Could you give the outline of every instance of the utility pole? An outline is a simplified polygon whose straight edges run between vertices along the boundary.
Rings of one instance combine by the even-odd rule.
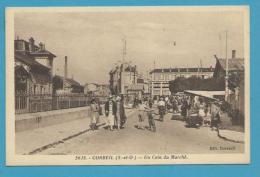
[[[155,61],[154,59],[153,68],[153,80],[155,80],[155,71],[154,73],[155,69]]]
[[[65,89],[65,85],[68,73],[68,59],[66,55],[65,57],[64,69],[64,73],[63,84],[63,91]]]
[[[123,43],[123,56],[122,58],[123,64],[126,58],[126,48],[127,42],[125,38],[122,39]]]
[[[122,59],[122,61],[120,67],[120,80],[119,78],[120,84],[119,83],[120,87],[120,90],[119,88],[118,93],[123,93],[123,95],[125,91],[124,88],[124,77],[123,79],[124,75],[123,77],[124,73],[123,75],[125,68],[124,68],[126,56],[126,40],[124,37],[122,40],[123,44]]]
[[[226,52],[225,50],[226,57],[225,55],[226,59],[226,66],[225,70],[226,68],[225,83],[225,101],[228,101],[229,90],[228,86],[229,72],[229,65],[228,67],[229,63],[227,54],[228,48],[228,31],[226,31]]]

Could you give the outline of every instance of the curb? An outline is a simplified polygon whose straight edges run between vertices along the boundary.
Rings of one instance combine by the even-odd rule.
[[[230,142],[244,144],[245,142],[244,141],[236,140],[231,139],[221,135],[220,131],[218,129],[217,131],[218,135],[217,136],[222,139],[226,141],[229,141]]]
[[[85,130],[84,130],[77,133],[69,136],[60,140],[54,142],[40,147],[31,151],[28,153],[22,154],[25,155],[33,155],[43,151],[59,144],[61,144],[68,140],[69,140],[83,134],[88,132],[92,130],[90,128]],[[134,109],[133,111],[130,111],[128,116],[130,116],[134,113]],[[101,127],[105,125],[105,123],[101,123],[103,124],[99,124],[98,127]]]
[[[43,151],[56,145],[64,143],[66,141],[78,136],[83,134],[89,131],[91,131],[91,129],[88,129],[81,131],[78,133],[74,134],[62,139],[63,140],[59,140],[49,144],[36,149],[26,154],[23,155],[32,155]],[[104,123],[101,124],[97,126],[100,127],[106,124]]]

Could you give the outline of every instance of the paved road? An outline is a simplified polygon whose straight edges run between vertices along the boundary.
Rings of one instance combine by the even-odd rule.
[[[157,132],[156,133],[145,130],[136,129],[134,126],[137,122],[137,110],[131,112],[128,116],[128,120],[124,129],[111,131],[106,130],[102,128],[100,130],[88,132],[58,145],[41,152],[39,154],[84,154],[88,155],[97,154],[145,154],[156,153],[160,154],[169,153],[221,153],[234,153],[243,152],[244,148],[244,144],[234,143],[218,138],[216,132],[211,130],[209,127],[201,127],[200,129],[190,128],[186,128],[184,122],[176,120],[172,120],[172,114],[166,114],[164,122],[156,121]],[[211,150],[213,146],[219,148],[220,147],[227,148],[230,150]],[[154,117],[158,119],[158,116]]]

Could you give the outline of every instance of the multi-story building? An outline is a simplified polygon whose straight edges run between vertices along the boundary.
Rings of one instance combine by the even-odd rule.
[[[150,72],[150,79],[149,83],[151,95],[154,96],[163,96],[170,95],[171,93],[169,89],[169,81],[174,80],[179,77],[183,77],[187,78],[192,77],[198,77],[206,79],[207,78],[213,77],[214,68],[210,67],[211,68],[167,68],[155,69]]]
[[[39,44],[39,46],[35,45],[33,37],[28,40],[30,41],[26,41],[21,39],[16,39],[14,42],[14,46],[15,52],[14,50],[15,66],[15,89],[16,93],[23,94],[52,94],[52,80],[53,60],[56,56],[44,48],[46,46],[42,43]]]
[[[126,63],[122,63],[111,70],[109,74],[110,74],[110,89],[112,94],[127,94],[127,91],[130,86],[132,87],[131,85],[137,84],[137,79],[138,77],[137,70],[136,66],[132,66],[132,65]]]

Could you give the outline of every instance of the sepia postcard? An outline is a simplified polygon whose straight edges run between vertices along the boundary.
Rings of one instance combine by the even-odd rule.
[[[250,45],[249,6],[157,6],[135,7],[6,7],[6,166],[56,165],[146,165],[171,164],[250,164]]]

